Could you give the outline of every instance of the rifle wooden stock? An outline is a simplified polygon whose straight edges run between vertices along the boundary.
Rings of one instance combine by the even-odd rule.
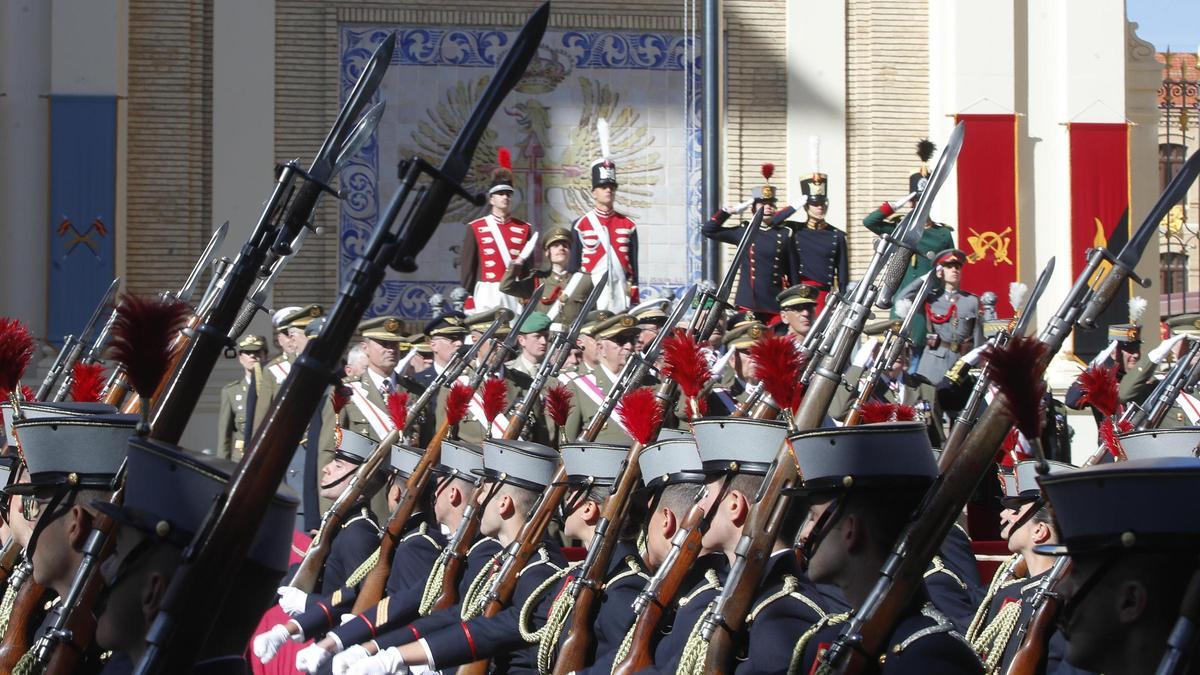
[[[462,525],[462,536],[454,542],[454,547],[447,558],[443,569],[442,586],[439,596],[433,604],[433,612],[451,607],[458,602],[458,583],[464,572],[467,555],[479,532],[482,513],[482,509],[474,506],[474,496],[471,505],[464,514],[465,521]]]
[[[887,647],[888,637],[923,582],[924,572],[976,486],[993,464],[996,450],[1012,426],[1007,403],[1003,396],[997,396],[985,411],[962,445],[945,450],[949,456],[946,470],[935,482],[915,518],[901,535],[883,567],[880,580],[860,609],[857,634],[860,639],[857,648],[847,648],[838,656],[826,651],[826,658],[834,658],[833,665],[838,673],[865,673],[877,665],[876,657]],[[1048,355],[1038,367],[1039,375],[1048,361]],[[897,549],[902,549],[902,555],[897,555]]]
[[[292,580],[290,585],[307,593],[312,593],[331,550],[333,542],[351,508],[362,497],[371,478],[385,459],[390,457],[390,450],[399,438],[399,430],[393,430],[382,440],[364,463],[358,467],[354,476],[341,495],[337,498],[327,514],[314,540],[308,548],[303,559]]]
[[[104,577],[100,572],[100,563],[115,551],[119,523],[103,513],[93,515],[93,536],[99,534],[101,542],[97,558],[86,577],[77,579],[78,589],[73,588],[68,597],[74,594],[74,602],[66,607],[67,599],[62,603],[61,610],[64,614],[59,623],[70,635],[69,640],[56,640],[44,675],[68,675],[77,672],[83,658],[94,640],[98,618],[94,612],[96,604],[107,585]],[[120,489],[113,497],[115,504],[123,500]]]
[[[510,559],[506,561],[493,583],[483,614],[486,618],[495,616],[511,602],[520,574],[541,546],[544,534],[567,490],[565,469],[561,463],[533,513],[522,527],[517,536],[518,546]],[[490,659],[483,659],[460,667],[457,671],[458,675],[486,675]]]
[[[638,615],[632,628],[633,633],[629,649],[624,659],[614,666],[613,675],[631,675],[653,665],[653,654],[650,647],[663,617],[666,608],[677,595],[684,580],[702,550],[704,511],[697,504],[689,512],[681,524],[681,529],[686,530],[686,535],[681,544],[678,555],[665,573],[654,595]]]
[[[101,402],[121,409],[125,400],[131,390],[131,386],[126,373],[117,363],[113,366],[118,369],[113,375],[105,391]]]
[[[0,553],[0,591],[6,586],[14,570],[20,559],[23,549],[16,541],[14,536],[10,536]]]
[[[407,482],[405,490],[398,505],[390,515],[381,540],[379,559],[361,583],[351,612],[357,614],[365,611],[382,600],[396,547],[403,533],[404,527],[415,511],[435,466],[440,459],[441,445],[449,430],[449,424],[444,422],[431,440]]]
[[[11,673],[19,660],[30,648],[30,636],[43,619],[41,608],[53,595],[53,591],[39,584],[30,576],[23,583],[14,600],[7,630],[0,645],[0,672]]]
[[[1054,631],[1058,612],[1061,606],[1057,594],[1049,593],[1044,596],[1041,606],[1036,609],[1025,629],[1025,634],[1004,675],[1032,675],[1041,672],[1046,659],[1049,641]],[[1063,577],[1070,571],[1065,571]]]
[[[554,675],[562,675],[583,669],[594,642],[593,623],[599,608],[596,603],[605,581],[629,508],[631,497],[641,477],[639,459],[644,449],[642,444],[636,442],[630,450],[625,466],[605,505],[588,553],[590,561],[586,562],[582,577],[575,582],[576,593],[566,637],[558,649],[553,671]]]

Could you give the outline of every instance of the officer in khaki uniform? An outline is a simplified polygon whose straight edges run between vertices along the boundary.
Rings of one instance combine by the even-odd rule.
[[[506,371],[514,371],[528,379],[526,386],[532,381],[546,355],[548,345],[551,320],[547,315],[539,312],[534,312],[528,316],[519,329],[517,341],[520,350],[515,358],[505,363]]]
[[[770,331],[759,321],[751,320],[738,325],[727,332],[722,340],[727,349],[726,355],[719,361],[721,368],[715,378],[708,400],[709,415],[731,414],[745,401],[751,389],[759,380],[754,374],[749,358],[749,349]]]
[[[302,308],[298,306],[288,306],[273,312],[271,319],[275,341],[280,350],[279,354],[266,363],[265,369],[280,363],[290,363],[294,357],[287,328],[282,322],[284,318],[292,313]]]
[[[399,318],[392,316],[381,316],[364,321],[359,326],[363,346],[368,358],[368,368],[358,380],[348,383],[354,391],[349,403],[343,408],[339,421],[342,427],[379,441],[390,431],[391,422],[387,412],[387,394],[405,388],[405,383],[397,374],[395,370],[398,363],[411,346],[401,331],[403,326]]]
[[[255,424],[265,418],[278,387],[274,379],[263,372],[262,364],[267,354],[265,337],[257,335],[247,335],[238,342],[237,357],[244,371],[241,378],[222,387],[218,417],[217,456],[237,461],[242,457],[248,430],[252,435]]]
[[[614,316],[613,312],[606,310],[594,310],[587,315],[581,327],[576,343],[580,350],[580,361],[571,373],[560,373],[559,379],[565,383],[574,376],[590,374],[598,368],[599,360],[598,349],[599,341],[596,334],[597,327]]]
[[[500,282],[500,290],[525,302],[529,300],[538,286],[545,286],[536,311],[546,313],[553,322],[568,325],[576,318],[593,286],[590,274],[568,271],[572,235],[567,229],[556,227],[548,231],[542,242],[544,258],[541,267],[535,268],[527,258],[532,251],[527,243],[526,250],[506,270]]]
[[[790,337],[799,345],[805,338],[811,329],[815,316],[818,302],[819,290],[816,286],[809,284],[796,284],[780,292],[777,297],[777,301],[780,307],[780,325],[786,326],[786,334]]]
[[[597,342],[598,363],[596,369],[589,374],[574,378],[567,387],[572,393],[570,412],[566,421],[564,438],[575,440],[599,410],[600,405],[616,381],[631,353],[637,337],[636,321],[631,315],[622,313],[601,322],[594,327],[594,336]],[[615,412],[605,423],[595,442],[629,445],[631,440],[620,424]]]
[[[1191,313],[1168,318],[1164,321],[1173,334],[1158,346],[1140,357],[1135,367],[1127,372],[1120,380],[1119,396],[1123,403],[1136,402],[1144,408],[1155,404],[1148,398],[1169,370],[1190,347],[1192,340],[1200,339],[1200,314]],[[1200,425],[1200,399],[1187,391],[1181,391],[1158,426],[1163,428]]]
[[[271,360],[264,368],[281,385],[289,373],[293,361],[306,347],[309,337],[306,333],[306,328],[315,320],[325,315],[323,309],[318,303],[299,307],[291,307],[276,313],[273,320],[277,331],[286,336],[280,340],[285,350],[281,356]]]

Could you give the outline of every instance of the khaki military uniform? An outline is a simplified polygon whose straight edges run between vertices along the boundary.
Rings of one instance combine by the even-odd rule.
[[[1161,380],[1158,371],[1159,364],[1153,363],[1147,355],[1142,355],[1136,366],[1121,378],[1119,386],[1119,398],[1124,403],[1134,402],[1143,407],[1154,404],[1148,398]],[[1192,425],[1200,423],[1200,419],[1193,421],[1180,405],[1180,399],[1191,396],[1181,391],[1179,396],[1167,411],[1158,427],[1166,429]]]
[[[568,386],[572,394],[571,408],[565,425],[563,439],[576,440],[599,410],[600,403],[615,384],[614,380],[601,365],[588,375],[573,378]],[[633,441],[619,423],[615,411],[605,423],[595,441],[600,443],[629,444]]]
[[[243,436],[246,420],[249,385],[247,378],[243,377],[222,387],[218,419],[217,456],[239,462],[243,454],[246,440]],[[271,376],[264,372],[259,379],[253,418],[256,426],[265,420],[273,398],[279,386]]]
[[[514,264],[506,270],[500,284],[500,290],[504,293],[527,301],[539,285],[545,287],[536,311],[551,315],[554,322],[568,326],[577,317],[593,287],[592,279],[588,274],[566,272],[558,273],[548,269],[538,269],[527,271],[528,263]]]

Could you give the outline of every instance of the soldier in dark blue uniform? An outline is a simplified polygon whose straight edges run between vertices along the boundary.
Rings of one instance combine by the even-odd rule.
[[[328,594],[347,585],[347,581],[375,550],[378,546],[382,531],[369,506],[371,497],[387,478],[382,470],[370,479],[374,485],[368,487],[352,507],[333,542],[321,576],[320,587],[322,593]],[[323,498],[336,500],[344,491],[360,465],[365,462],[377,445],[375,441],[349,430],[341,430],[341,439],[333,453],[333,460],[322,469],[320,494]]]
[[[1200,548],[1200,519],[1169,515],[1194,512],[1196,487],[1200,477],[1200,459],[1191,456],[1133,460],[1084,468],[1074,472],[1038,477],[1055,519],[1062,544],[1036,547],[1038,553],[1071,556],[1071,568],[1058,588],[1061,605],[1057,621],[1067,639],[1066,660],[1075,667],[1103,673],[1155,672],[1168,650],[1168,637],[1182,648],[1180,669],[1166,672],[1192,672],[1195,668],[1194,642],[1176,638],[1183,615],[1194,621],[1195,611],[1194,585]]]
[[[343,613],[348,612],[356,599],[362,579],[375,562],[369,557],[343,586],[330,593],[310,595],[294,587],[280,587],[280,607],[295,619],[277,625],[255,637],[253,644],[254,653],[264,665],[273,658],[282,644],[288,640],[301,641],[321,635],[338,625]],[[409,587],[423,587],[426,575],[445,543],[446,538],[434,517],[433,499],[437,484],[430,482],[402,531],[393,554],[393,559],[384,593],[389,597]],[[425,450],[402,445],[394,445],[391,452],[391,463],[394,474],[388,489],[390,505],[399,504],[403,482],[409,478]],[[448,440],[443,447],[443,461],[447,454],[453,455],[457,450],[446,450],[453,444]]]
[[[835,584],[843,590],[851,607],[858,608],[876,581],[880,569],[909,518],[938,472],[926,431],[921,423],[863,424],[834,430],[804,431],[791,439],[803,482],[797,492],[811,500],[809,516],[801,530],[801,551],[808,563],[807,570],[812,581]],[[948,618],[934,607],[927,592],[922,592],[905,611],[887,641],[887,648],[879,658],[880,673],[982,673],[982,664]],[[808,674],[820,655],[838,639],[847,615],[829,615],[800,638],[788,671]]]
[[[542,627],[546,619],[544,612],[536,609],[530,617],[525,609],[528,601],[543,584],[552,583],[552,578],[565,564],[558,546],[547,538],[542,543],[539,552],[519,574],[511,603],[494,617],[481,617],[491,579],[502,563],[498,557],[477,576],[457,605],[435,612],[404,627],[376,638],[368,647],[381,650],[358,668],[374,668],[392,672],[403,666],[426,665],[431,669],[442,669],[490,657],[495,672],[536,672],[537,648],[527,637]],[[484,494],[494,495],[482,502],[481,532],[495,537],[506,547],[514,544],[513,538],[526,522],[539,495],[550,485],[558,463],[558,453],[550,447],[523,441],[487,440],[484,444]]]
[[[614,654],[632,623],[633,616],[629,609],[648,579],[646,565],[638,551],[635,539],[640,520],[631,515],[626,517],[621,530],[610,530],[605,536],[617,538],[609,565],[604,575],[598,601],[599,606],[591,623],[594,647],[586,662],[591,666],[597,655]],[[572,493],[566,499],[563,532],[564,538],[580,540],[592,546],[602,511],[629,450],[623,446],[591,443],[563,445],[561,453]],[[567,637],[572,617],[565,609],[573,597],[569,591],[570,580],[582,573],[577,563],[563,569],[560,574],[566,581],[549,587],[543,594],[530,598],[526,611],[534,609],[532,603],[550,603],[545,614],[556,618],[543,628],[539,637],[539,663],[551,664],[561,642]]]
[[[1017,463],[1012,473],[1004,477],[1005,497],[1001,500],[1005,507],[1001,515],[1001,535],[1007,542],[1009,550],[1026,562],[1027,575],[1017,578],[1012,576],[1008,564],[1000,567],[966,635],[989,672],[1006,672],[1020,646],[1034,611],[1034,597],[1054,562],[1054,558],[1036,553],[1033,547],[1043,544],[1057,544],[1058,540],[1052,518],[1036,481],[1036,461],[1026,460]],[[1049,641],[1044,673],[1057,673],[1063,657],[1065,641],[1056,630]],[[1049,471],[1054,474],[1076,470],[1072,465],[1051,462]]]
[[[775,168],[772,164],[763,164],[763,174],[767,181],[752,202],[751,210],[762,209],[763,217],[757,232],[752,236],[747,253],[740,268],[738,285],[734,302],[740,309],[753,311],[761,321],[767,322],[780,311],[777,295],[781,290],[796,283],[793,258],[791,251],[792,230],[781,220],[776,220],[777,206],[776,188],[768,182]],[[723,227],[732,214],[730,210],[720,209],[701,227],[704,237],[737,246],[750,222],[745,220],[735,227]],[[737,206],[732,211],[740,211]]]
[[[845,290],[849,282],[849,269],[847,239],[845,233],[829,224],[826,220],[828,182],[826,173],[815,173],[801,181],[801,188],[806,198],[804,206],[806,219],[794,228],[792,240],[797,280],[814,282],[822,291]],[[792,206],[778,213],[777,219],[789,219],[796,212]]]
[[[234,463],[142,437],[133,437],[128,444],[128,464],[122,505],[94,501],[92,506],[117,520],[121,526],[113,556],[105,562],[111,582],[97,620],[96,643],[102,648],[114,651],[113,668],[104,672],[118,672],[116,662],[128,665],[139,662],[146,645],[145,636],[185,548],[200,528],[213,502],[226,486],[235,468]],[[298,499],[287,486],[281,487],[271,502],[219,615],[209,618],[213,627],[192,673],[245,673],[250,671],[242,655],[245,637],[258,621],[286,569]]]

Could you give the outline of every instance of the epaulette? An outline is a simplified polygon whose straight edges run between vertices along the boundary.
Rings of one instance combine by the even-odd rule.
[[[496,542],[495,538],[486,536],[484,536],[471,545],[467,552],[469,556],[477,547],[489,541]]]
[[[799,591],[799,581],[794,575],[786,574],[781,589],[766,597],[751,609],[746,618],[747,623],[752,623],[760,612],[778,600],[789,597],[794,598],[814,611],[818,617],[823,617],[827,614],[817,603]]]
[[[689,593],[679,599],[677,604],[681,607],[685,606],[693,599],[701,593],[709,590],[722,588],[719,576],[715,570],[710,569],[705,571],[705,582]]]
[[[538,546],[536,559],[532,559],[525,565],[523,569],[518,572],[518,578],[528,571],[541,565],[549,565],[557,572],[564,570],[566,567],[561,567],[552,561],[548,555],[545,545]]]
[[[382,536],[383,530],[375,520],[367,506],[363,506],[360,510],[359,514],[354,517],[347,520],[342,524],[341,529],[345,529],[355,522],[366,521],[373,527],[376,532],[377,536]]]
[[[956,574],[953,571],[946,567],[940,556],[935,555],[929,567],[924,574],[922,578],[928,578],[934,574],[943,573],[947,575],[958,583],[963,589],[967,589],[967,584]]]
[[[436,549],[440,551],[444,546],[428,534],[428,523],[423,521],[420,525],[400,539],[400,544],[409,541],[410,539],[423,537]]]
[[[632,555],[628,555],[624,559],[627,568],[619,572],[606,582],[606,586],[613,584],[631,576],[638,576],[649,582],[650,577]]]
[[[962,636],[958,634],[950,620],[930,603],[925,603],[919,612],[924,616],[933,620],[935,624],[915,632],[897,644],[889,648],[886,654],[880,656],[880,664],[882,665],[887,657],[893,655],[898,655],[913,644],[922,639],[931,635],[948,634],[958,639],[966,646],[971,647]]]

